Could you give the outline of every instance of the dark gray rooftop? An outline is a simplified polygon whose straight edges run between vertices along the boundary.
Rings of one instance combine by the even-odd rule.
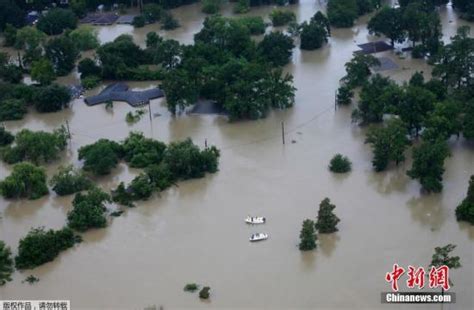
[[[108,101],[122,101],[126,102],[132,106],[135,107],[143,105],[149,103],[149,100],[157,98],[164,97],[163,91],[158,88],[151,89],[142,91],[130,91],[128,85],[122,83],[115,83],[108,86],[98,95],[85,98],[85,103],[90,106],[91,106],[107,102]]]

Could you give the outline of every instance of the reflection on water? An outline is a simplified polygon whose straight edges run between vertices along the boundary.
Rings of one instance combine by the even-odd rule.
[[[61,159],[46,166],[49,177],[62,164],[71,163],[80,168],[76,153],[80,147],[102,138],[123,140],[131,130],[141,131],[147,136],[167,142],[190,137],[202,147],[205,140],[222,148],[220,172],[202,179],[183,182],[111,220],[110,227],[83,234],[84,241],[75,248],[62,253],[58,259],[31,271],[42,280],[33,286],[20,283],[30,272],[14,273],[14,281],[0,288],[0,299],[39,299],[44,298],[71,299],[75,309],[141,309],[148,305],[163,305],[164,309],[201,307],[224,308],[309,308],[380,309],[379,293],[388,289],[383,276],[393,264],[427,264],[435,246],[455,242],[464,267],[452,273],[456,283],[457,309],[472,309],[474,227],[455,221],[454,209],[464,197],[470,175],[474,173],[474,147],[462,140],[451,142],[453,156],[447,160],[443,194],[427,195],[420,193],[420,185],[404,175],[411,161],[390,167],[386,173],[374,173],[371,164],[372,155],[369,145],[364,144],[365,130],[350,122],[351,107],[334,110],[334,96],[340,78],[345,74],[344,63],[349,60],[357,44],[377,39],[367,34],[365,17],[351,29],[334,30],[328,46],[313,52],[294,51],[293,63],[284,69],[292,73],[297,87],[296,106],[288,111],[274,111],[264,120],[229,123],[221,116],[170,116],[162,99],[152,101],[152,124],[147,116],[131,126],[125,122],[125,114],[134,109],[123,103],[115,103],[112,111],[102,106],[88,107],[78,98],[67,111],[49,114],[29,113],[23,121],[6,122],[7,129],[15,132],[23,128],[50,131],[68,121],[73,139]],[[0,237],[16,251],[17,241],[33,227],[59,228],[64,225],[73,198],[51,196],[39,200],[15,202],[0,199]],[[100,27],[99,34],[102,42],[110,41],[122,33],[133,34],[135,41],[143,46],[147,31],[154,30],[167,37],[189,44],[205,18],[198,5],[191,5],[173,11],[183,26],[171,32],[161,32],[155,24],[137,30],[129,26]],[[297,248],[302,219],[316,217],[318,204],[325,196],[337,206],[335,212],[341,219],[338,233],[319,237],[317,251],[302,254]],[[389,51],[380,55],[391,57],[401,68],[386,73],[401,83],[414,72],[421,69],[428,76],[431,68],[420,60],[400,59]],[[121,163],[111,175],[94,179],[106,191],[116,187],[120,181],[128,182],[140,172]],[[335,153],[342,153],[353,161],[353,171],[343,176],[332,175],[326,167]],[[203,305],[194,294],[183,293],[182,287],[191,281],[212,286],[212,303]],[[300,5],[291,7],[300,22],[309,19],[320,6],[319,1],[302,0]],[[450,8],[441,10],[445,39],[454,34],[457,26],[462,25]],[[249,227],[242,220],[248,214],[267,216],[268,222],[263,226]],[[260,230],[269,233],[270,238],[261,244],[249,244],[248,236]],[[286,146],[281,145],[280,121],[285,122],[288,134]],[[129,82],[132,88],[151,88],[156,82]],[[273,7],[267,5],[251,12],[267,17]],[[63,83],[77,83],[77,73],[59,79]],[[12,167],[0,163],[0,174],[2,178],[10,173]],[[225,6],[224,15],[231,15],[231,6]],[[100,87],[86,94],[96,94]],[[432,309],[421,305],[416,309]]]

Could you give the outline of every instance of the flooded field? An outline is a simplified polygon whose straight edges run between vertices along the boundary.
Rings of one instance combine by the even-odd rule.
[[[295,48],[292,63],[285,68],[293,74],[297,88],[295,108],[273,112],[264,120],[229,123],[224,117],[182,115],[172,118],[161,99],[152,102],[153,122],[144,116],[137,124],[127,125],[124,115],[133,108],[124,103],[115,103],[113,111],[106,111],[104,106],[87,107],[81,99],[76,100],[70,109],[54,114],[41,114],[31,111],[23,121],[6,122],[7,129],[15,132],[23,128],[50,131],[68,121],[72,134],[72,140],[61,160],[46,166],[50,177],[59,165],[71,162],[78,167],[77,148],[103,138],[122,140],[133,130],[142,132],[147,136],[167,142],[190,137],[202,147],[205,140],[221,149],[220,171],[203,179],[184,182],[114,219],[107,228],[85,233],[83,243],[63,253],[54,261],[33,270],[14,274],[13,281],[0,288],[0,299],[71,299],[73,309],[142,309],[149,305],[162,306],[166,309],[192,308],[315,309],[436,309],[442,306],[384,306],[380,304],[380,292],[390,289],[383,277],[395,263],[402,265],[428,265],[435,246],[454,243],[463,267],[451,273],[458,302],[443,309],[472,309],[474,302],[474,226],[455,221],[454,209],[465,196],[469,177],[474,173],[474,145],[453,138],[450,142],[452,155],[445,163],[444,189],[441,194],[423,195],[417,182],[406,176],[405,172],[412,163],[408,161],[383,173],[372,172],[370,147],[364,144],[365,130],[350,122],[351,107],[334,110],[334,97],[340,78],[345,74],[344,65],[360,43],[377,39],[367,34],[367,16],[351,29],[334,29],[329,44],[320,50],[308,52]],[[18,241],[33,227],[60,228],[65,222],[66,214],[71,208],[72,197],[58,197],[53,194],[34,201],[8,201],[0,199],[0,237],[16,252]],[[341,218],[338,234],[320,237],[317,251],[302,254],[297,247],[302,219],[316,217],[318,204],[327,196],[337,207],[334,212]],[[182,27],[162,35],[189,44],[205,18],[197,4],[173,10]],[[383,73],[401,82],[420,69],[428,76],[430,68],[421,60],[400,59],[391,52],[381,54],[399,63],[400,69]],[[102,42],[110,41],[122,33],[132,33],[137,43],[143,44],[146,32],[159,30],[156,24],[137,30],[129,26],[100,27],[99,35]],[[96,182],[106,189],[116,187],[120,181],[129,181],[140,172],[121,164],[110,176],[98,178]],[[326,169],[330,159],[336,152],[346,155],[353,161],[353,171],[347,175],[335,176]],[[196,295],[183,292],[184,285],[190,281],[208,285],[212,288],[211,301],[202,303]],[[445,39],[450,38],[462,23],[450,8],[441,11]],[[300,22],[308,19],[321,7],[318,1],[304,0],[293,8]],[[242,222],[247,214],[258,214],[267,217],[267,223],[261,228],[248,227]],[[261,229],[271,236],[265,243],[250,244],[247,237]],[[20,283],[31,273],[41,279],[35,286]],[[250,13],[267,17],[272,7],[262,7]],[[9,174],[11,167],[0,163],[0,179]],[[157,83],[132,82],[132,88],[147,88]],[[280,127],[283,120],[286,127],[286,144],[282,145]],[[60,81],[72,84],[77,78],[74,74]],[[226,7],[223,14],[229,15],[232,8]]]

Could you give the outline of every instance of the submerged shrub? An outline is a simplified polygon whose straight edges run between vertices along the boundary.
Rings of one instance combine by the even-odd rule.
[[[108,224],[105,216],[106,208],[104,204],[112,200],[108,194],[97,188],[94,188],[85,194],[77,193],[73,201],[73,209],[69,212],[67,217],[68,221],[68,226],[75,230],[83,232],[89,229],[96,228],[103,228]]]
[[[26,162],[22,162],[14,166],[11,174],[2,181],[0,183],[0,191],[4,198],[20,198],[37,199],[48,194],[48,190],[46,182],[46,174],[44,169],[42,168]]]
[[[208,299],[210,295],[210,287],[206,286],[204,287],[203,287],[199,293],[199,297],[202,299]]]
[[[352,164],[348,157],[344,156],[340,154],[336,154],[331,160],[330,163],[329,168],[331,172],[338,173],[345,173],[350,171],[351,169]]]
[[[189,283],[185,285],[184,290],[185,291],[189,292],[193,292],[197,290],[200,287],[195,283]]]
[[[30,269],[51,261],[55,259],[61,251],[63,251],[75,245],[78,239],[70,228],[65,227],[59,230],[53,230],[51,229],[46,231],[44,228],[36,228],[31,230],[25,237],[20,240],[18,250],[18,254],[15,258],[15,264],[18,269]]]
[[[14,271],[13,266],[13,261],[10,248],[2,241],[0,239],[0,287],[10,281],[11,281],[11,275]]]
[[[72,165],[64,167],[60,167],[57,173],[52,178],[50,181],[53,191],[60,196],[68,195],[85,190],[90,189],[93,185],[92,181],[87,178],[83,173],[74,169]]]

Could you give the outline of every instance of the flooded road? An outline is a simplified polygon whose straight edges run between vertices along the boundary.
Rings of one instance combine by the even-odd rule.
[[[219,172],[202,179],[184,182],[129,210],[106,228],[83,234],[84,242],[60,255],[56,260],[33,270],[14,274],[13,281],[0,288],[0,299],[71,299],[73,309],[141,309],[150,305],[162,306],[166,309],[194,308],[259,309],[439,309],[441,305],[431,306],[384,306],[380,304],[380,293],[390,288],[383,278],[395,262],[403,266],[429,264],[434,247],[452,243],[459,245],[453,253],[460,256],[463,267],[451,273],[458,302],[443,309],[472,309],[474,285],[474,227],[455,221],[454,209],[465,196],[469,177],[474,173],[474,145],[455,139],[450,140],[452,155],[446,162],[443,193],[426,196],[421,194],[419,184],[404,174],[411,165],[410,160],[383,173],[372,172],[370,147],[364,144],[365,130],[350,122],[351,106],[334,110],[334,96],[340,78],[345,74],[344,63],[349,60],[357,44],[376,39],[367,34],[365,16],[351,29],[334,29],[329,44],[320,50],[308,52],[295,49],[292,63],[285,68],[293,74],[297,89],[295,107],[286,111],[275,111],[264,120],[229,123],[222,116],[170,116],[161,99],[152,102],[153,122],[146,116],[133,126],[125,123],[125,114],[133,109],[124,103],[116,103],[112,112],[106,111],[104,106],[87,107],[82,100],[76,100],[70,109],[59,113],[41,114],[31,111],[24,120],[5,123],[8,130],[17,131],[23,128],[50,130],[68,121],[73,135],[71,143],[61,160],[47,166],[48,175],[52,175],[60,164],[71,162],[78,166],[77,149],[102,137],[121,141],[132,130],[141,131],[147,136],[167,142],[189,137],[203,147],[205,139],[222,150]],[[16,253],[18,241],[33,227],[59,228],[64,224],[73,197],[57,197],[53,194],[36,201],[0,201],[0,236]],[[316,217],[319,203],[326,196],[337,206],[335,212],[341,219],[338,233],[320,237],[317,251],[303,253],[297,249],[302,219]],[[197,4],[173,10],[183,27],[162,34],[190,44],[204,18]],[[401,82],[417,70],[430,74],[429,66],[418,60],[401,60],[391,53],[385,53],[400,65],[400,69],[384,73]],[[160,26],[153,25],[137,30],[129,26],[102,27],[99,32],[101,41],[110,41],[122,33],[132,33],[137,43],[143,44],[146,33]],[[129,181],[140,172],[121,164],[112,175],[97,179],[98,184],[106,189],[114,188],[121,181]],[[353,162],[353,172],[343,176],[332,175],[326,167],[334,153],[346,154]],[[320,8],[318,1],[302,0],[300,5],[292,7],[300,22],[308,19]],[[184,285],[191,282],[211,286],[211,300],[202,303],[196,295],[183,292]],[[447,40],[461,23],[450,9],[442,9],[443,29]],[[264,215],[267,219],[265,226],[253,227],[245,225],[243,220],[247,214]],[[270,238],[262,243],[250,244],[247,237],[258,231],[268,232]],[[20,283],[31,273],[41,279],[35,286]],[[286,145],[281,145],[280,122],[285,121],[287,132]],[[272,7],[262,7],[251,13],[267,16]],[[1,163],[0,178],[9,174],[11,167]],[[139,88],[148,87],[154,83],[134,82],[129,85]],[[230,14],[230,7],[225,7],[224,14]],[[62,82],[73,82],[71,75]]]

